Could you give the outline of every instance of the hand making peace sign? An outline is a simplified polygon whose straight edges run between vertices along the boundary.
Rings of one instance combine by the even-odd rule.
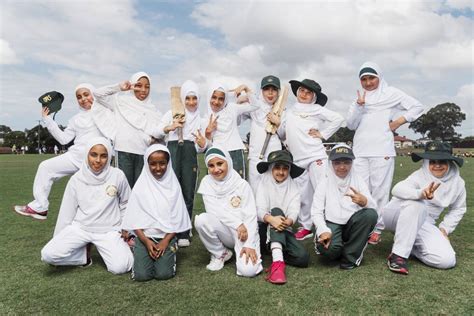
[[[357,101],[356,101],[359,106],[363,106],[365,103],[366,91],[364,91],[362,97],[359,91],[358,89],[357,91],[357,97],[358,95]]]
[[[421,199],[425,199],[429,200],[433,199],[434,195],[434,192],[437,190],[441,183],[434,184],[436,183],[432,182],[431,182],[429,186],[422,191]]]
[[[350,187],[350,188],[353,193],[354,194],[349,193],[346,193],[345,196],[349,196],[352,200],[353,203],[357,204],[362,207],[365,207],[367,204],[367,198],[362,194],[352,187]]]

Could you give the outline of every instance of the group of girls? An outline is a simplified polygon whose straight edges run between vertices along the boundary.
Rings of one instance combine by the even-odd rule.
[[[466,191],[458,170],[463,161],[453,157],[448,144],[434,142],[428,145],[424,154],[414,155],[413,160],[424,160],[422,168],[394,187],[392,201],[388,202],[394,167],[393,130],[421,116],[423,107],[418,101],[386,83],[378,66],[369,62],[362,65],[359,72],[362,91],[349,109],[347,126],[356,130],[353,149],[346,145],[336,145],[327,156],[323,142],[332,136],[345,122],[341,115],[324,107],[328,100],[320,85],[311,79],[289,81],[297,101],[279,116],[271,111],[281,92],[280,79],[272,75],[262,78],[260,93],[254,94],[245,84],[231,90],[219,82],[211,84],[207,98],[207,115],[202,119],[199,113],[200,96],[198,85],[188,80],[181,87],[181,99],[185,107],[185,119],[173,117],[171,110],[162,116],[150,99],[151,78],[144,72],[135,73],[130,80],[97,89],[87,84],[78,85],[75,92],[81,111],[71,119],[66,130],[62,131],[43,108],[43,118],[48,129],[62,145],[76,139],[68,153],[40,163],[33,187],[34,202],[14,207],[18,214],[46,220],[48,209],[48,196],[54,179],[73,174],[66,187],[53,238],[42,250],[42,260],[54,265],[91,265],[89,245],[94,243],[111,273],[123,273],[131,269],[133,280],[168,279],[176,274],[176,250],[190,245],[192,211],[197,178],[197,153],[204,152],[208,173],[202,180],[197,191],[203,198],[205,212],[195,216],[195,229],[211,257],[207,270],[219,271],[235,252],[237,275],[252,277],[263,271],[261,253],[269,250],[273,259],[267,275],[268,282],[279,284],[286,283],[285,264],[307,268],[310,257],[300,241],[314,236],[316,252],[332,260],[339,260],[341,269],[352,269],[360,265],[367,243],[378,244],[383,228],[395,231],[394,245],[387,263],[391,271],[408,274],[407,259],[412,254],[428,265],[440,268],[455,266],[455,255],[448,238],[466,212]],[[245,119],[251,119],[248,182],[242,142],[237,127]],[[258,157],[265,140],[267,123],[276,128],[262,159]],[[434,224],[446,206],[450,209],[438,229]],[[109,165],[114,154],[118,169]],[[300,228],[294,233],[291,228],[298,220]],[[182,133],[183,142],[179,141],[178,128]]]

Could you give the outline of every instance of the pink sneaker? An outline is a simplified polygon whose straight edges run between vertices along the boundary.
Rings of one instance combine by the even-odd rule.
[[[296,233],[294,235],[296,239],[302,241],[300,240],[305,240],[305,239],[313,237],[313,234],[311,230],[303,229],[305,228],[300,227]]]
[[[287,282],[286,273],[285,275],[286,264],[282,261],[274,261],[276,262],[272,262],[271,266],[267,269],[267,273],[266,280],[274,284],[284,284]]]
[[[17,205],[15,206],[14,207],[14,211],[19,214],[25,216],[29,216],[39,220],[46,220],[47,218],[47,211],[39,212],[36,211],[27,205]]]
[[[376,231],[372,232],[370,236],[369,235],[368,243],[374,245],[375,245],[381,242],[381,233],[379,232],[374,232]]]

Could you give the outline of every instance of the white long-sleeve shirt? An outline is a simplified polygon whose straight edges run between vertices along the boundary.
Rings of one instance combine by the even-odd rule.
[[[401,115],[409,122],[416,120],[422,114],[424,107],[420,102],[400,91],[403,96],[399,106],[379,111],[368,111],[364,106],[360,106],[355,102],[349,107],[349,111],[347,119],[347,127],[352,130],[356,131],[353,144],[353,152],[356,157],[391,157],[396,156],[393,133],[389,126],[391,120],[398,119]]]

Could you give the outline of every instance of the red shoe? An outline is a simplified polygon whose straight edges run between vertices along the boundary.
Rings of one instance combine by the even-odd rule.
[[[313,237],[313,234],[311,230],[308,230],[301,227],[294,235],[296,239],[302,241],[300,240],[305,240],[305,239]]]
[[[375,245],[381,242],[381,233],[379,232],[374,232],[376,231],[372,232],[370,236],[369,235],[368,243],[372,245]]]
[[[39,220],[46,220],[47,218],[47,211],[39,212],[36,211],[27,205],[17,205],[15,206],[14,207],[14,211],[19,214],[25,216],[29,216]]]
[[[287,282],[286,273],[285,275],[286,264],[282,261],[274,261],[276,262],[272,262],[271,266],[267,269],[267,273],[266,280],[274,284],[284,284]]]

